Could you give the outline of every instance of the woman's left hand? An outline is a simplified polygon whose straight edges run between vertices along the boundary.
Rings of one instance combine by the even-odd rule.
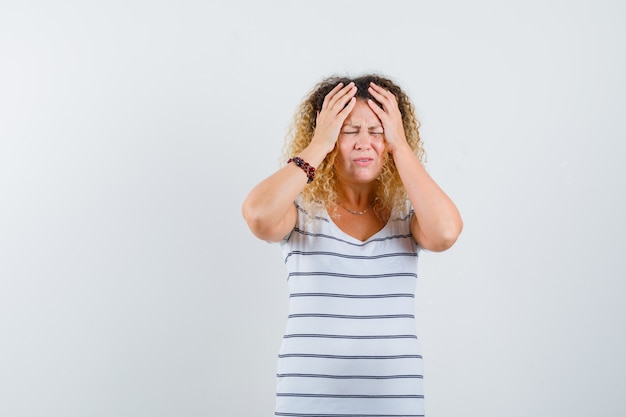
[[[373,100],[368,100],[368,104],[381,121],[384,131],[384,135],[388,152],[392,153],[400,147],[407,144],[401,115],[396,98],[393,93],[371,82],[368,91],[383,107],[382,110]]]

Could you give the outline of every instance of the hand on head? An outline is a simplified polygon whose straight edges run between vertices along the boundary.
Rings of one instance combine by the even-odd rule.
[[[338,139],[342,125],[354,108],[357,98],[358,91],[355,83],[351,82],[346,85],[340,83],[331,90],[325,97],[321,109],[317,114],[315,132],[312,142],[324,146],[328,153],[333,150]],[[389,91],[371,82],[368,88],[368,94],[382,105],[382,109],[374,100],[368,99],[367,103],[380,120],[384,130],[384,136],[388,152],[392,153],[401,144],[406,142],[402,120],[396,97]]]
[[[403,125],[402,117],[396,97],[389,91],[379,86],[372,82],[368,90],[371,95],[382,105],[381,109],[373,100],[369,99],[368,104],[381,121],[384,131],[384,136],[388,152],[391,153],[401,145],[407,143]]]
[[[331,152],[334,148],[344,121],[354,107],[356,100],[355,96],[357,92],[356,86],[352,82],[347,85],[340,83],[327,94],[324,100],[321,110],[317,113],[315,132],[312,142],[325,147],[327,153]]]

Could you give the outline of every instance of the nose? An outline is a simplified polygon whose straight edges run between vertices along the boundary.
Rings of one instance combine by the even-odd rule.
[[[369,132],[361,130],[357,135],[355,142],[354,148],[357,150],[366,150],[370,149],[371,144]]]

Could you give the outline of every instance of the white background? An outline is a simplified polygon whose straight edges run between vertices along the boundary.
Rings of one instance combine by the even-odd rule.
[[[314,84],[327,75],[376,71],[388,75],[406,89],[415,102],[429,159],[427,169],[460,207],[466,227],[455,247],[446,253],[421,255],[418,290],[418,329],[426,360],[426,401],[428,417],[623,416],[626,405],[625,277],[626,214],[626,80],[626,5],[620,1],[322,1],[309,2],[99,1],[4,1],[0,6],[0,415],[13,417],[152,416],[268,416],[273,415],[275,360],[285,321],[287,297],[284,269],[279,247],[255,240],[240,217],[240,206],[250,188],[277,168],[284,135],[296,106]]]

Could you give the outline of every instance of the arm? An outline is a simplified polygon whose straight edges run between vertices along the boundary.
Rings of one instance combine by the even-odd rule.
[[[290,163],[283,167],[254,187],[245,200],[242,207],[243,216],[253,234],[260,239],[272,242],[277,242],[283,239],[294,227],[297,219],[297,213],[294,202],[307,183],[307,176],[296,164]],[[323,149],[310,145],[299,156],[316,168],[326,155]]]
[[[243,203],[242,212],[244,218],[253,234],[261,239],[274,242],[282,240],[294,227],[297,219],[297,213],[294,202],[307,184],[307,176],[296,164],[287,164],[253,188]],[[315,132],[309,146],[298,155],[315,168],[319,166],[329,152],[334,149],[343,122],[354,106],[355,102],[356,87],[351,83],[346,86],[340,83],[326,97],[317,118]]]
[[[393,157],[415,213],[411,223],[411,230],[414,237],[422,248],[433,251],[443,251],[448,249],[454,244],[462,230],[463,224],[457,208],[452,201],[435,182],[427,172],[417,157],[408,145],[393,152]]]
[[[452,246],[461,232],[463,225],[458,209],[452,201],[435,182],[427,172],[408,144],[404,132],[401,115],[394,95],[373,83],[369,91],[383,106],[383,110],[370,100],[369,105],[382,121],[388,150],[392,155],[402,181],[414,209],[415,214],[411,222],[411,230],[414,237],[422,248],[433,251],[444,251]]]

